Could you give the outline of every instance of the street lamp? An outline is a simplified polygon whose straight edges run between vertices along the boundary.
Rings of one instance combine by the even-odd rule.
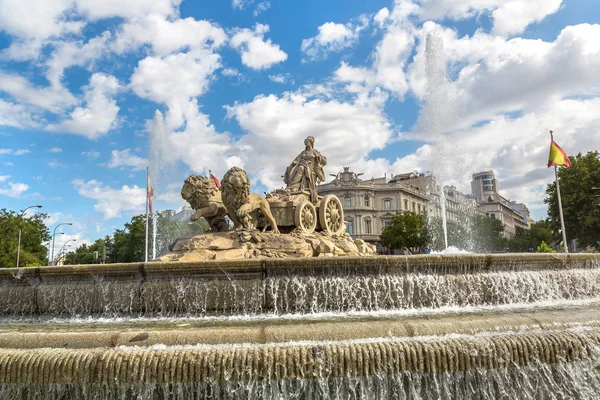
[[[51,260],[50,264],[53,265],[54,260],[54,256],[55,238],[56,230],[59,226],[64,225],[73,225],[73,224],[69,222],[67,223],[61,223],[59,224],[54,228],[52,242]]]
[[[57,259],[58,260],[60,260],[61,256],[65,251],[66,253],[66,247],[71,247],[71,245],[67,245],[68,243],[72,241],[76,241],[76,239],[71,239],[67,241],[66,241],[61,248],[61,249],[58,254]]]
[[[67,244],[68,243],[72,241],[76,241],[76,239],[69,239],[71,240],[67,240],[63,245],[61,248],[61,250],[59,251],[59,255],[60,254]]]
[[[20,220],[19,222],[19,229],[18,244],[17,261],[16,265],[17,269],[19,267],[20,251],[21,231],[21,227],[22,225]],[[21,219],[26,211],[30,208],[42,208],[42,205],[31,205],[33,206],[29,206],[22,211],[20,215],[20,219]]]

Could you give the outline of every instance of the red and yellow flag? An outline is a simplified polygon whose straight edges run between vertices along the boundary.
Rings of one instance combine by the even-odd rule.
[[[551,142],[549,156],[548,167],[557,166],[562,166],[568,169],[571,165],[571,162],[565,152],[559,147],[553,139]]]
[[[147,194],[149,209],[149,213],[152,214],[152,204],[153,190],[149,176],[147,176]]]

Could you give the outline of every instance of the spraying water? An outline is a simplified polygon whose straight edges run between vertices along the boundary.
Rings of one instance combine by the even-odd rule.
[[[451,87],[447,77],[443,41],[441,37],[433,33],[429,33],[426,38],[425,53],[425,68],[427,84],[427,91],[425,97],[425,103],[421,110],[415,129],[427,140],[432,141],[434,150],[431,159],[433,169],[438,179],[439,186],[438,190],[441,214],[444,243],[444,248],[448,248],[448,231],[447,222],[445,185],[458,176],[456,169],[457,161],[455,157],[456,152],[451,141],[445,136],[454,127],[454,114],[452,108]]]

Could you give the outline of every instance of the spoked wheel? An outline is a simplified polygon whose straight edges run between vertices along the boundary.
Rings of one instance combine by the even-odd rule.
[[[321,201],[319,207],[319,221],[322,230],[328,234],[340,234],[345,231],[344,216],[342,205],[338,197],[334,195],[326,195]]]
[[[313,204],[308,201],[304,201],[297,205],[296,207],[294,215],[294,221],[297,228],[303,233],[310,233],[314,232],[317,222],[317,215],[316,210]]]

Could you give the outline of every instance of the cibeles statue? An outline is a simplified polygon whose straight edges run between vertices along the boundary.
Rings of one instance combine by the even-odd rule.
[[[327,159],[319,151],[314,148],[315,138],[309,135],[304,141],[305,148],[294,160],[287,168],[284,175],[284,182],[287,186],[286,189],[293,193],[296,192],[308,191],[310,194],[310,201],[317,204],[318,196],[316,188],[317,184],[325,180],[325,176],[323,168],[327,163]]]

